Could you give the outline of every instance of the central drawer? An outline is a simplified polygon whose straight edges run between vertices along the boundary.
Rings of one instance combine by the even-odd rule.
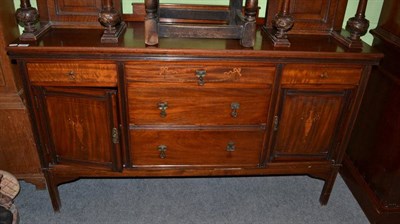
[[[191,124],[199,125],[254,124],[266,123],[267,113],[271,91],[270,89],[263,89],[257,88],[253,89],[211,88],[185,88],[167,87],[163,86],[158,88],[134,87],[128,89],[129,122],[135,125],[158,124],[178,124],[182,125]]]
[[[275,74],[275,66],[258,63],[210,62],[206,62],[192,62],[188,63],[182,62],[130,62],[125,65],[129,118],[129,123],[135,125],[257,125],[266,123],[268,109],[270,104],[271,88]]]
[[[247,166],[251,166],[256,167],[259,163],[259,159],[263,144],[263,130],[242,130],[230,131],[206,130],[131,130],[130,134],[131,150],[131,157],[133,166],[154,165],[184,165],[219,166],[228,166],[232,167]]]

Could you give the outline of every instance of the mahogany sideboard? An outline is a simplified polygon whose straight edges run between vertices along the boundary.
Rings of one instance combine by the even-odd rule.
[[[374,66],[360,110],[344,161],[344,166],[341,170],[341,174],[371,222],[383,224],[400,223],[400,115],[399,111],[400,105],[400,74],[398,64],[400,53],[400,2],[393,0],[385,0],[380,20],[377,28],[371,31],[374,36],[373,46],[385,54],[379,66]]]
[[[383,55],[367,45],[355,50],[350,50],[328,35],[290,35],[291,46],[287,48],[274,48],[273,43],[258,30],[253,48],[243,48],[237,40],[215,39],[189,39],[167,38],[161,39],[158,46],[146,47],[144,43],[144,22],[129,22],[118,43],[100,43],[101,29],[51,28],[35,42],[29,42],[29,46],[8,47],[9,56],[17,62],[27,96],[36,142],[54,209],[61,209],[57,185],[86,177],[211,176],[284,175],[308,175],[325,181],[320,198],[321,204],[326,204],[342,161],[372,66],[377,64]],[[17,40],[14,44],[24,43]]]

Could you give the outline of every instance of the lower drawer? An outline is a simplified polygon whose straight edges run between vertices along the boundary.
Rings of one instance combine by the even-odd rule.
[[[176,165],[219,166],[229,166],[234,167],[249,166],[256,167],[259,163],[259,159],[263,143],[263,130],[246,131],[189,130],[131,130],[130,136],[131,146],[131,156],[133,166],[161,165]]]

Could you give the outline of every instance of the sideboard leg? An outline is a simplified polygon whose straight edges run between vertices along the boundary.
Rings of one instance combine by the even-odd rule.
[[[53,176],[50,171],[45,170],[44,173],[45,176],[50,197],[54,211],[57,212],[60,210],[61,206],[61,202],[58,189],[58,186]]]
[[[320,196],[320,200],[319,200],[321,205],[325,205],[327,204],[336,179],[338,172],[339,168],[338,167],[334,167],[332,171],[330,176],[326,179]]]

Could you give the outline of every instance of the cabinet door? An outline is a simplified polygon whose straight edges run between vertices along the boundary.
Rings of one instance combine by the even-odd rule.
[[[88,165],[108,167],[114,170],[120,170],[121,168],[119,143],[118,138],[118,122],[117,115],[116,94],[116,90],[98,89],[70,88],[42,88],[35,89],[37,104],[40,114],[41,124],[44,128],[42,135],[45,140],[45,147],[50,154],[54,164],[73,164]]]
[[[336,136],[340,125],[343,121],[344,116],[343,112],[348,100],[348,91],[344,90],[330,91],[283,89],[280,99],[280,104],[278,113],[274,118],[274,129],[275,133],[274,137],[272,154],[273,160],[323,160],[330,159],[332,151],[338,143]]]

